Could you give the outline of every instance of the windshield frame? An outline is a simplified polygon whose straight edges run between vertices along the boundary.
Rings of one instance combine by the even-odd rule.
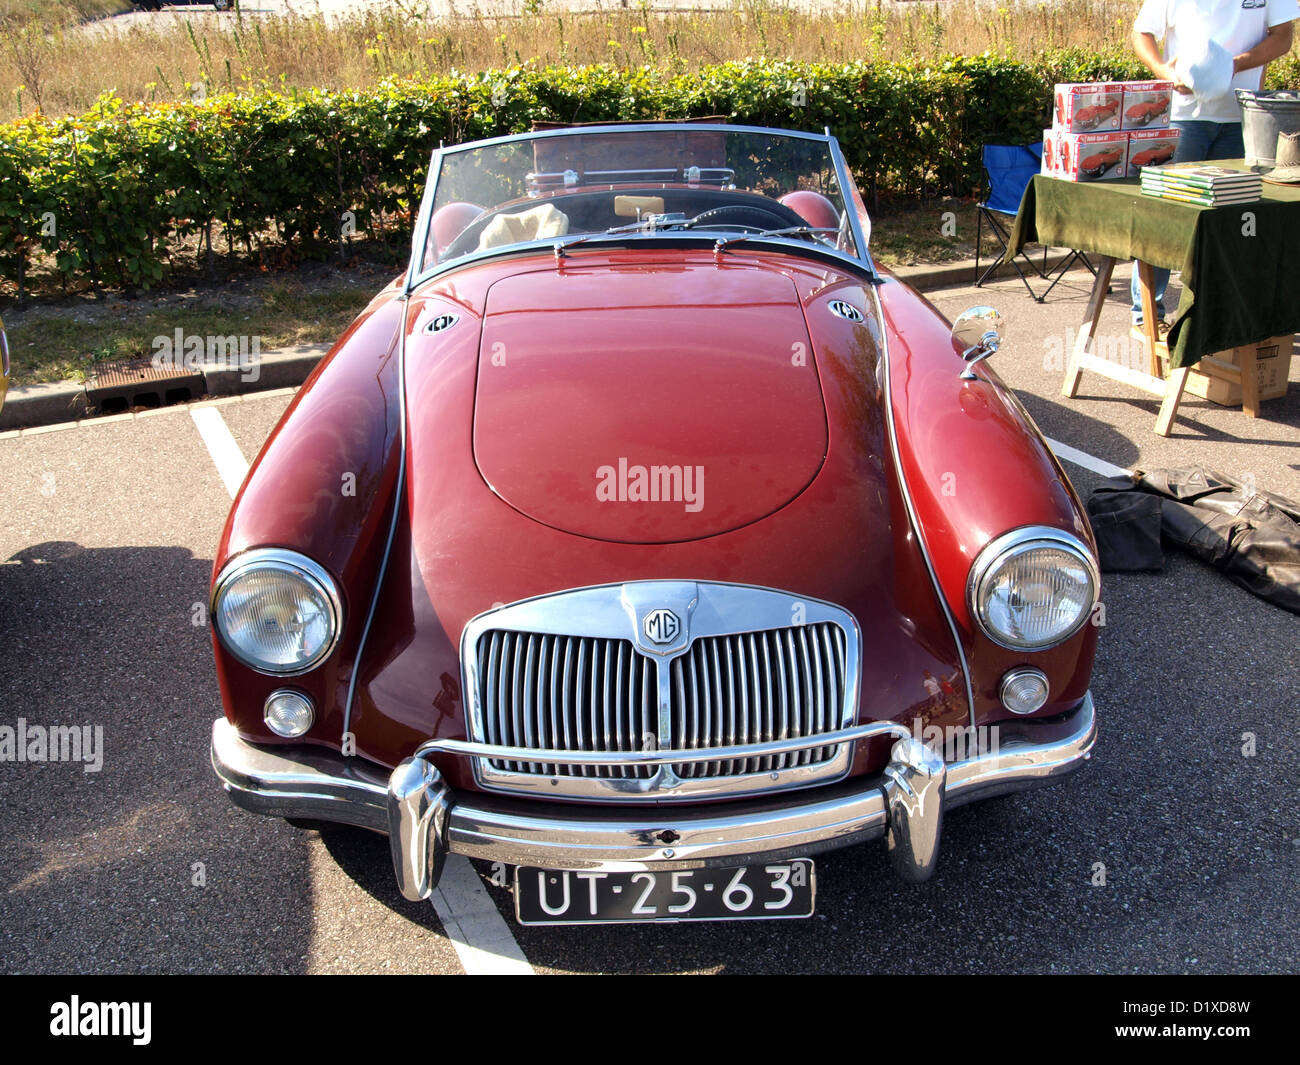
[[[424,268],[425,254],[430,236],[438,176],[446,157],[510,143],[562,136],[675,131],[776,136],[818,142],[826,146],[839,184],[844,211],[857,255],[818,243],[782,237],[748,234],[736,244],[739,249],[774,245],[784,251],[838,262],[866,272],[871,283],[880,282],[850,190],[854,186],[837,139],[826,130],[822,135],[803,131],[717,123],[669,122],[636,122],[573,126],[526,132],[448,146],[442,144],[433,152],[412,241],[412,249],[406,273],[405,295],[436,276],[489,259],[548,250],[560,255],[566,244],[580,239],[584,249],[647,243],[651,246],[712,247],[717,241],[716,230],[666,230],[658,232],[575,234],[570,238],[550,237],[470,253]]]

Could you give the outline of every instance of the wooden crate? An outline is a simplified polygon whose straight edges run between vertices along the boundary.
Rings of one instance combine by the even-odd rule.
[[[1233,348],[1201,359],[1190,371],[1184,392],[1223,406],[1242,406],[1242,388],[1235,369],[1239,365],[1241,348]],[[1255,349],[1257,377],[1261,401],[1280,397],[1287,393],[1295,336],[1288,335],[1268,339],[1251,346]],[[1167,357],[1163,343],[1159,354],[1163,364]]]

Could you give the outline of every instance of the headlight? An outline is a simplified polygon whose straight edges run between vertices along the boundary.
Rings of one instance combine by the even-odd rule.
[[[970,607],[982,630],[997,644],[1011,649],[1040,650],[1055,646],[1074,634],[1086,621],[1098,596],[1099,578],[1096,565],[1086,547],[1073,535],[1048,527],[1025,527],[996,538],[980,554],[972,567],[969,582]]]
[[[317,665],[333,650],[341,628],[342,608],[336,585],[325,569],[301,554],[281,549],[254,549],[235,558],[221,572],[214,588],[212,617],[222,645],[241,662],[261,672],[280,675],[302,674]]]

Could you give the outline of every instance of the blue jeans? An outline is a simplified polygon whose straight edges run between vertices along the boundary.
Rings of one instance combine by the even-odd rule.
[[[1222,123],[1199,120],[1173,122],[1170,124],[1181,131],[1172,162],[1194,162],[1221,159],[1239,159],[1245,156],[1241,123]],[[1164,299],[1170,273],[1169,269],[1155,267],[1153,271],[1156,314],[1163,319],[1166,314]],[[1134,325],[1142,325],[1143,319],[1138,268],[1135,260],[1131,283],[1132,313]]]

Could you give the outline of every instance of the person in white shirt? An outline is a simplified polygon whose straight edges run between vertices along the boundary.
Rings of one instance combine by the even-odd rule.
[[[1169,122],[1181,132],[1173,162],[1241,158],[1245,155],[1241,112],[1233,89],[1260,90],[1266,64],[1288,53],[1293,43],[1293,21],[1300,17],[1298,0],[1144,0],[1133,26],[1131,42],[1138,56],[1158,79],[1174,82],[1175,90]],[[1165,291],[1170,271],[1155,270],[1156,308],[1163,325]],[[1136,263],[1131,287],[1134,325],[1143,323]]]

